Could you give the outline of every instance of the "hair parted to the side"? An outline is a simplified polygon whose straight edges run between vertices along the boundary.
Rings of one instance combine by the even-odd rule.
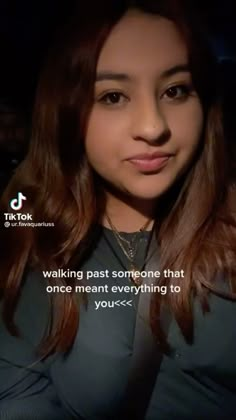
[[[97,198],[96,177],[86,158],[83,141],[92,104],[97,61],[102,47],[111,30],[129,8],[134,7],[146,12],[159,14],[174,21],[182,34],[189,49],[189,59],[194,81],[205,111],[205,125],[204,134],[196,157],[188,173],[161,198],[156,227],[156,234],[160,251],[160,269],[168,268],[174,271],[184,269],[185,279],[172,279],[172,283],[181,286],[181,293],[169,293],[161,298],[167,301],[186,339],[191,340],[193,328],[192,309],[192,295],[198,295],[203,305],[203,309],[207,310],[206,291],[217,289],[214,283],[217,273],[223,273],[230,287],[227,297],[234,299],[236,291],[236,226],[235,191],[230,179],[230,162],[224,137],[220,105],[217,99],[216,64],[209,48],[192,16],[187,13],[183,2],[172,0],[147,0],[143,1],[107,0],[81,8],[76,9],[70,22],[62,29],[49,53],[38,84],[34,113],[32,138],[28,155],[18,169],[4,194],[1,204],[1,214],[9,210],[8,202],[19,190],[28,197],[23,211],[32,213],[34,221],[54,222],[54,228],[10,228],[3,230],[1,240],[5,248],[1,255],[1,271],[0,290],[3,301],[3,315],[7,326],[12,333],[17,334],[17,329],[13,321],[13,316],[19,297],[25,270],[31,268],[52,270],[71,266],[75,254],[80,256],[81,261],[93,241],[93,227],[101,214]],[[78,304],[73,293],[58,293],[52,296],[52,305],[56,313],[51,322],[52,327],[44,341],[43,352],[49,353],[55,350],[67,350],[72,344],[78,328]],[[151,311],[151,324],[161,339],[165,340],[159,325],[160,295],[154,295]],[[57,279],[62,284],[71,284],[71,279]],[[168,279],[161,278],[163,284]]]

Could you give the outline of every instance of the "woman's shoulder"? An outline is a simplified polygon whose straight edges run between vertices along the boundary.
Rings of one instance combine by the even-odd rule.
[[[49,375],[49,367],[54,360],[52,356],[45,358],[40,356],[36,351],[45,329],[48,322],[49,310],[49,301],[45,289],[45,280],[40,273],[31,271],[23,276],[22,288],[14,318],[15,323],[19,330],[20,336],[18,337],[11,335],[0,316],[0,419],[30,418],[51,419],[67,418],[67,416],[57,400],[56,390],[52,384]]]
[[[41,272],[39,271],[27,270],[23,277],[22,286],[14,317],[14,322],[18,329],[20,337],[15,337],[11,335],[2,319],[2,301],[0,304],[1,311],[0,318],[0,333],[1,343],[19,343],[23,340],[33,347],[38,345],[42,338],[48,325],[50,314],[50,300],[46,290],[46,282]]]

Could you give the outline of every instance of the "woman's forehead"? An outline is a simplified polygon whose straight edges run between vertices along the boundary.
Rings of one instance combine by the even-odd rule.
[[[162,72],[166,69],[178,65],[188,64],[188,54],[187,47],[176,25],[171,21],[161,16],[148,14],[135,10],[131,10],[115,25],[104,44],[99,57],[97,67],[97,72],[114,71],[124,71],[134,75],[137,73],[143,73],[153,70]]]

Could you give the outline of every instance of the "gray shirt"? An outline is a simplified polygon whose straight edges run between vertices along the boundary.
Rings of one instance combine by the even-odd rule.
[[[34,351],[43,333],[49,314],[49,304],[45,278],[40,273],[32,272],[27,276],[17,310],[15,319],[22,333],[22,338],[12,337],[0,322],[0,419],[17,420],[45,420],[78,419],[103,420],[116,418],[124,399],[132,356],[138,297],[123,291],[111,292],[112,285],[117,286],[130,285],[130,279],[123,277],[112,277],[112,272],[119,273],[128,269],[126,257],[122,253],[110,230],[104,229],[92,253],[80,269],[84,271],[100,271],[108,269],[109,277],[95,277],[86,281],[90,286],[109,285],[108,292],[88,293],[88,306],[81,305],[79,330],[71,350],[66,355],[56,354],[40,361]],[[210,299],[211,312],[203,315],[198,300],[194,304],[194,341],[192,345],[186,343],[174,319],[172,319],[168,334],[168,340],[173,350],[170,355],[163,357],[145,420],[162,420],[219,419],[236,420],[236,303],[211,294]],[[141,239],[137,265],[141,265],[146,251],[149,236],[146,232]],[[106,306],[96,309],[95,301],[110,302],[110,306]],[[117,302],[133,302],[130,304],[113,304]],[[129,240],[132,234],[125,234]]]

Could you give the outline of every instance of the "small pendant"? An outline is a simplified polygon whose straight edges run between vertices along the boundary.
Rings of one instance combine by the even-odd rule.
[[[140,286],[142,283],[142,279],[140,271],[135,267],[132,264],[131,268],[130,273],[131,271],[131,278],[132,282],[137,286]]]
[[[134,250],[131,248],[130,247],[128,253],[130,258],[133,259],[134,257]]]

